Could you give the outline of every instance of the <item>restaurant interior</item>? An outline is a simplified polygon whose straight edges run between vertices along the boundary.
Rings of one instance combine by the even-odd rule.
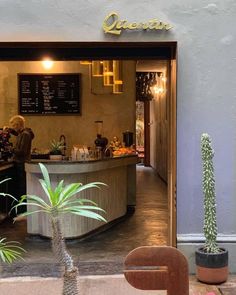
[[[0,128],[8,125],[9,119],[17,113],[25,117],[27,127],[31,127],[35,135],[32,144],[31,160],[33,164],[43,161],[47,164],[59,162],[76,162],[81,163],[105,161],[106,159],[135,157],[135,169],[125,173],[135,173],[134,181],[127,184],[127,188],[134,186],[131,191],[136,194],[135,199],[127,203],[125,210],[122,215],[112,219],[109,225],[99,225],[95,229],[76,237],[69,237],[82,244],[91,239],[97,239],[98,233],[110,235],[121,227],[124,235],[127,227],[127,236],[131,234],[131,230],[140,235],[141,227],[134,230],[134,226],[137,222],[137,218],[142,221],[140,210],[144,211],[142,204],[148,204],[150,212],[146,216],[153,216],[161,235],[156,234],[155,243],[160,244],[167,244],[168,227],[167,222],[168,150],[167,146],[168,134],[168,111],[170,95],[170,68],[169,61],[164,59],[102,60],[54,60],[46,56],[41,61],[0,61]],[[46,241],[48,237],[38,234],[28,233],[26,218],[19,218],[14,224],[10,213],[11,201],[7,198],[1,198],[0,205],[0,236],[4,235],[25,244],[39,240]],[[1,179],[12,178],[8,181],[1,184],[1,192],[15,194],[17,189],[14,185],[14,164],[11,160],[16,137],[10,136],[8,143],[0,141],[1,147],[0,160],[1,168],[0,175]],[[50,153],[53,142],[61,142],[62,157],[58,160],[50,159]],[[162,222],[162,230],[158,223],[157,216]],[[156,212],[151,212],[151,206],[156,206]],[[64,100],[63,104],[59,104],[55,99]],[[132,217],[135,222],[128,228],[127,224],[132,223]],[[39,90],[34,86],[39,82]],[[126,243],[132,247],[133,243]],[[136,238],[141,242],[142,238]]]

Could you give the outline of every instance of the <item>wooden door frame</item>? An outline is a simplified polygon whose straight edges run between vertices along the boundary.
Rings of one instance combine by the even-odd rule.
[[[171,61],[171,66],[170,70],[172,79],[170,101],[168,131],[169,131],[168,142],[168,214],[169,212],[168,221],[168,245],[176,246],[176,78],[176,63],[172,62],[172,61],[176,61],[177,53],[177,41],[172,41],[170,42],[0,42],[0,61],[41,61],[43,56],[47,55],[51,56],[54,60],[75,60],[90,59],[97,60],[102,58],[111,59],[119,59],[128,60],[132,59],[136,60],[141,59],[166,59]]]
[[[144,101],[144,166],[150,166],[150,101]]]
[[[177,170],[176,164],[177,160],[177,143],[176,145],[177,137],[177,58],[176,58],[169,61],[169,77],[170,81],[169,86],[169,92],[168,99],[169,97],[168,105],[169,105],[167,114],[168,118],[168,161],[167,166],[168,190],[168,210],[169,214],[168,221],[169,228],[168,237],[168,244],[176,247],[177,241],[176,242],[177,232],[177,212],[176,206],[177,208],[176,186]]]

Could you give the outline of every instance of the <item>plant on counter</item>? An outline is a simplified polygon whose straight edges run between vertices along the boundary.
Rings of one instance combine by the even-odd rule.
[[[53,155],[62,155],[62,149],[64,148],[64,144],[62,142],[58,141],[57,142],[54,138],[51,142],[50,150],[50,154]]]
[[[83,199],[76,197],[77,194],[85,190],[92,188],[100,188],[100,186],[106,184],[99,182],[94,182],[83,185],[80,183],[72,183],[64,186],[64,180],[62,180],[57,184],[55,188],[52,187],[48,171],[46,167],[40,163],[39,164],[43,177],[44,178],[39,180],[42,187],[47,197],[47,203],[40,196],[32,195],[28,195],[22,196],[20,202],[13,207],[17,210],[18,207],[26,204],[35,208],[34,210],[20,214],[20,216],[24,216],[31,215],[38,212],[43,212],[49,216],[51,221],[52,235],[52,249],[54,254],[58,260],[64,267],[63,295],[75,295],[79,294],[77,283],[78,268],[74,266],[73,260],[66,247],[65,241],[62,233],[60,217],[61,214],[73,214],[95,219],[101,221],[106,222],[105,218],[95,211],[105,212],[104,210],[98,207],[96,203],[88,199]]]
[[[211,144],[211,139],[209,135],[204,132],[201,137],[201,148],[203,167],[203,183],[204,205],[204,224],[203,228],[205,239],[205,244],[200,248],[196,252],[197,277],[200,281],[208,283],[220,283],[226,281],[228,273],[228,251],[224,249],[219,247],[217,243],[217,233],[216,210],[215,182],[213,160],[214,155],[214,151]]]

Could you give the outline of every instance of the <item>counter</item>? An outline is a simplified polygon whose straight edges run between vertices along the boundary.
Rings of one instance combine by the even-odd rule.
[[[0,162],[0,171],[3,171],[13,167],[14,166],[13,162],[1,161]]]
[[[109,187],[102,187],[102,189],[90,189],[81,193],[79,197],[91,199],[96,202],[99,207],[103,208],[106,212],[105,216],[108,222],[112,222],[116,219],[125,215],[127,211],[127,206],[134,206],[136,198],[136,171],[137,155],[112,158],[108,158],[101,160],[83,162],[77,161],[67,161],[33,160],[25,164],[25,168],[27,177],[27,193],[41,196],[47,200],[47,198],[42,189],[38,180],[42,177],[38,163],[40,162],[45,164],[49,172],[52,184],[54,185],[64,178],[65,183],[80,182],[84,184],[95,181],[106,183]],[[96,220],[74,215],[62,215],[62,229],[65,238],[72,238],[81,237],[105,224]],[[49,218],[42,213],[38,213],[27,217],[27,230],[29,234],[40,235],[47,237],[51,237],[51,231]],[[30,210],[30,205],[27,209]]]

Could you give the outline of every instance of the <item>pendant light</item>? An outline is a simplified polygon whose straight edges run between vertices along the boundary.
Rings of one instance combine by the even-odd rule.
[[[157,72],[156,75],[156,82],[151,88],[153,94],[156,95],[160,95],[164,93],[165,91],[165,86],[166,78],[164,77],[162,72]]]

